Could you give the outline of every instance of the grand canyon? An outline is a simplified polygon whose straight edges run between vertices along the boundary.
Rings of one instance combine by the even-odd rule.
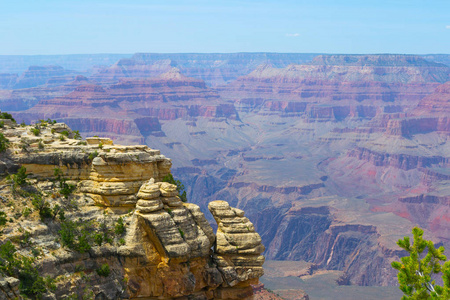
[[[213,216],[207,213],[210,201],[225,200],[231,206],[243,210],[261,237],[268,270],[262,280],[268,286],[272,285],[288,298],[289,290],[299,288],[277,283],[278,278],[307,278],[332,274],[341,286],[387,287],[397,285],[396,272],[390,264],[406,254],[395,244],[398,239],[409,234],[414,225],[424,228],[427,236],[439,245],[450,246],[450,55],[405,55],[381,54],[361,55],[250,53],[210,54],[160,54],[139,53],[132,55],[52,56],[0,59],[0,111],[11,113],[18,123],[34,124],[41,120],[54,119],[78,130],[83,137],[99,136],[124,145],[146,145],[172,159],[172,174],[186,186],[188,201],[199,206],[212,226],[216,227]],[[379,291],[380,299],[390,297]],[[284,261],[292,262],[288,269]]]

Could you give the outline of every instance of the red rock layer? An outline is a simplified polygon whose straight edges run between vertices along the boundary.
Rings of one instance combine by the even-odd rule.
[[[377,114],[385,112],[390,113],[397,113],[414,108],[421,99],[433,92],[439,83],[449,79],[450,68],[444,65],[427,62],[421,58],[413,57],[400,59],[396,56],[318,56],[311,64],[299,65],[291,65],[283,69],[279,69],[266,65],[260,67],[248,75],[240,78],[228,85],[217,88],[224,98],[236,99],[237,107],[244,111],[278,111],[286,114],[293,113],[305,114],[311,119],[338,120],[349,117],[372,118]]]
[[[437,164],[446,165],[450,167],[450,158],[446,157],[438,156],[425,156],[402,154],[395,154],[384,152],[378,152],[365,148],[361,147],[357,147],[354,149],[352,149],[346,154],[350,157],[354,157],[360,160],[368,161],[369,162],[376,166],[391,166],[400,169],[405,170],[409,170],[419,168],[428,167]]]
[[[157,78],[144,80],[130,79],[124,80],[107,88],[93,84],[78,85],[74,91],[64,96],[40,101],[36,106],[22,113],[16,113],[15,116],[20,120],[32,121],[38,116],[42,118],[56,118],[83,132],[102,132],[123,135],[144,136],[161,130],[161,126],[158,120],[174,120],[178,118],[199,117],[237,119],[237,114],[232,104],[222,103],[218,94],[207,87],[203,81],[198,79],[188,78],[180,74],[178,70],[174,69]]]
[[[21,111],[32,107],[40,101],[62,96],[73,91],[77,86],[90,83],[86,77],[79,75],[74,80],[61,85],[46,85],[38,87],[12,90],[0,90],[0,109],[7,111]]]

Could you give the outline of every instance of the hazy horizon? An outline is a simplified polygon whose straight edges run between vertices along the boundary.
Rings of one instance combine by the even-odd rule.
[[[50,54],[0,54],[0,56],[15,56],[19,57],[24,56],[67,56],[90,55],[129,55],[131,56],[135,54],[157,54],[155,55],[164,54],[227,54],[246,54],[244,53],[253,54],[259,53],[264,54],[302,54],[325,55],[352,55],[356,56],[361,55],[409,55],[413,56],[415,55],[419,56],[434,55],[450,55],[450,52],[446,53],[394,53],[396,52],[388,53],[349,53],[315,52],[273,52],[251,51],[242,51],[238,52],[135,52],[129,53],[125,52],[121,53],[114,52],[96,53],[68,53],[64,54],[60,53]]]

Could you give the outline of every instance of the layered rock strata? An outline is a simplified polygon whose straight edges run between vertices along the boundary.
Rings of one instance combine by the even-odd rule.
[[[257,112],[261,114],[280,114],[284,116],[304,116],[309,119],[319,121],[341,121],[348,118],[371,119],[375,116],[390,110],[394,101],[403,112],[412,109],[425,96],[431,93],[439,84],[449,80],[449,67],[445,65],[427,61],[417,56],[393,55],[319,55],[309,63],[297,65],[293,64],[283,68],[276,68],[268,64],[262,65],[248,75],[241,77],[226,86],[217,87],[224,99],[232,99],[236,101],[238,110],[245,112]]]
[[[62,121],[84,133],[107,135],[112,138],[120,137],[125,143],[144,143],[144,137],[150,135],[165,136],[161,129],[161,122],[182,119],[194,120],[199,117],[220,121],[231,119],[235,120],[240,119],[232,103],[223,102],[217,93],[206,86],[204,81],[183,76],[178,69],[174,68],[157,78],[145,79],[128,79],[112,85],[108,88],[93,84],[80,85],[66,95],[49,99],[44,99],[29,110],[13,113],[17,120],[28,122],[50,118]]]
[[[224,201],[215,201],[210,203],[208,207],[217,223],[218,227],[213,257],[218,266],[218,268],[225,277],[226,283],[219,293],[220,297],[224,298],[228,298],[235,293],[236,287],[241,290],[240,294],[244,299],[244,296],[252,294],[252,287],[248,285],[258,283],[258,278],[264,274],[262,266],[264,262],[264,258],[261,254],[265,249],[261,242],[261,237],[255,231],[253,224],[245,217],[242,210],[230,207],[228,203]]]
[[[40,219],[36,213],[21,221],[22,225],[8,224],[4,230],[0,244],[18,240],[24,231],[30,230],[31,240],[25,244],[18,243],[21,255],[31,255],[31,249],[38,246],[41,250],[36,256],[34,265],[42,276],[55,278],[56,290],[47,291],[46,297],[62,298],[71,294],[86,295],[86,290],[91,290],[95,299],[254,299],[251,284],[257,284],[259,277],[263,275],[264,247],[251,222],[245,217],[243,211],[233,208],[223,201],[210,202],[210,210],[218,224],[217,237],[198,205],[181,202],[176,185],[161,181],[170,171],[171,162],[157,151],[144,146],[119,146],[104,138],[89,138],[86,142],[74,139],[76,134],[63,123],[41,123],[35,126],[18,126],[9,121],[1,131],[9,140],[9,149],[0,156],[2,175],[14,173],[20,165],[26,168],[30,182],[27,190],[35,192],[40,191],[43,198],[52,209],[58,205],[65,209],[65,217],[60,221],[54,219]],[[57,235],[59,222],[74,222],[78,224],[99,224],[98,232],[107,235],[108,224],[115,224],[122,219],[127,229],[113,240],[91,246],[87,253],[74,251],[61,246]],[[73,195],[63,197],[55,190],[54,169],[59,167],[66,181],[77,186]],[[18,296],[17,279],[7,277],[1,281],[0,299],[12,299]],[[3,187],[1,196],[4,201],[19,197],[17,205],[25,204],[29,199]],[[93,272],[106,263],[112,270],[105,276]],[[12,206],[2,208],[8,216],[15,212]],[[85,276],[79,276],[80,268]]]

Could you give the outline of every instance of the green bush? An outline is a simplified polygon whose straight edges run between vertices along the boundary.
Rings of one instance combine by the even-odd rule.
[[[94,242],[99,246],[101,246],[103,242],[103,234],[99,233],[96,233],[94,236]]]
[[[75,238],[77,234],[77,227],[78,227],[76,223],[70,220],[65,220],[65,221],[61,223],[61,229],[59,232],[62,244],[67,247],[71,249],[75,249]]]
[[[444,247],[435,248],[433,242],[423,239],[423,230],[415,226],[412,230],[414,242],[411,246],[409,236],[399,240],[396,244],[411,255],[401,258],[401,262],[393,262],[392,267],[398,270],[399,289],[404,293],[402,300],[411,299],[450,299],[450,263],[444,254]],[[441,273],[442,277],[443,286],[439,286],[430,276]],[[442,266],[440,262],[445,262]],[[425,255],[424,250],[427,250]]]
[[[48,202],[42,198],[42,196],[38,194],[33,194],[32,204],[38,212],[40,216],[41,220],[43,220],[49,218],[53,218],[53,212]]]
[[[5,212],[1,211],[0,212],[0,226],[2,226],[6,224],[7,222],[7,216]]]
[[[66,137],[69,137],[69,132],[67,130],[63,130],[65,131],[60,132],[60,134]]]
[[[11,175],[10,178],[12,180],[14,187],[21,186],[28,184],[27,178],[28,176],[26,173],[26,168],[23,166],[21,166],[18,170],[16,174]]]
[[[122,235],[125,231],[125,225],[123,221],[123,219],[121,216],[117,221],[117,222],[115,226],[115,233],[118,235]]]
[[[39,135],[41,131],[39,127],[33,127],[35,128],[31,128],[30,130],[35,136],[39,136]]]
[[[81,140],[82,137],[81,136],[78,130],[74,130],[73,132],[74,136],[74,139]]]
[[[169,173],[167,176],[163,177],[162,181],[165,182],[167,182],[176,185],[179,193],[179,197],[182,201],[183,202],[187,202],[187,197],[185,189],[185,186],[179,180],[175,180],[172,174]]]
[[[93,160],[94,158],[98,156],[98,153],[96,149],[93,153],[89,154],[89,160]]]
[[[13,122],[17,122],[16,121],[12,116],[12,115],[6,112],[2,112],[0,115],[0,119],[9,119],[13,121]]]
[[[110,269],[108,264],[106,263],[104,264],[100,267],[101,268],[96,269],[96,271],[99,276],[108,277],[110,273]]]
[[[5,274],[11,277],[14,273],[15,269],[19,266],[20,262],[16,259],[16,253],[17,251],[15,247],[11,242],[12,241],[7,241],[7,242],[0,246],[0,271]]]
[[[68,184],[62,173],[61,169],[57,168],[55,168],[54,171],[55,180],[59,183],[59,191],[66,199],[74,191],[76,187],[72,184]]]
[[[39,275],[38,271],[32,264],[34,260],[26,257],[22,257],[21,266],[19,273],[19,278],[20,282],[19,289],[21,293],[33,299],[41,299],[43,294],[47,291],[46,283],[43,277]]]
[[[0,153],[6,151],[8,148],[10,144],[10,141],[5,137],[3,133],[0,133]]]
[[[41,299],[43,294],[49,289],[53,291],[56,287],[50,277],[44,278],[40,276],[35,266],[33,266],[34,258],[22,256],[17,253],[17,248],[9,241],[0,246],[0,271],[4,274],[10,276],[17,276],[17,273],[20,281],[19,287],[20,293],[25,295],[32,299]],[[40,252],[37,249],[35,252]]]
[[[83,253],[89,251],[91,248],[91,242],[93,238],[94,230],[89,223],[76,222],[69,220],[64,220],[61,224],[61,229],[59,232],[62,244],[67,247],[73,250]]]

